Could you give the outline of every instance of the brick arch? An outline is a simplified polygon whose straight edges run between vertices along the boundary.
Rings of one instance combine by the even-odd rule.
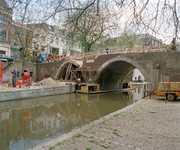
[[[60,78],[59,77],[62,71],[66,70],[68,68],[64,66],[68,66],[69,63],[72,63],[75,68],[78,68],[79,66],[80,65],[76,62],[70,59],[69,59],[65,61],[59,66],[59,67],[56,73],[56,78]]]
[[[100,88],[103,90],[117,89],[122,88],[124,80],[127,74],[131,71],[136,68],[142,73],[145,78],[145,79],[150,77],[149,76],[145,71],[144,68],[135,61],[129,58],[120,56],[119,56],[112,58],[108,60],[104,63],[102,65],[98,70],[97,73],[97,81],[100,85]]]

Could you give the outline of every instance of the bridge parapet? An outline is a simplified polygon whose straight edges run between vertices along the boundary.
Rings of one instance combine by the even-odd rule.
[[[81,53],[73,56],[71,58],[84,60],[85,59],[93,59],[98,57],[98,56],[107,54],[108,51],[108,54],[113,54],[130,53],[137,53],[154,52],[163,52],[170,51],[172,46],[177,46],[180,44],[169,44],[167,45],[155,45],[151,46],[135,47],[131,48],[115,49],[107,50],[92,52]]]

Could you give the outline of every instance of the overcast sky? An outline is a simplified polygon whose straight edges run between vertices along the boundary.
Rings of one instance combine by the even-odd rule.
[[[108,7],[110,11],[114,12],[118,13],[117,14],[116,18],[111,20],[119,22],[119,31],[114,32],[113,36],[117,36],[119,35],[127,29],[131,30],[137,34],[149,33],[157,37],[162,39],[165,43],[170,43],[171,39],[173,38],[175,29],[174,26],[172,12],[167,7],[164,7],[164,0],[160,0],[160,6],[158,12],[157,9],[157,4],[159,0],[149,0],[148,4],[141,14],[141,17],[136,17],[133,15],[134,9],[134,3],[128,4],[128,2],[127,4],[128,0],[126,0],[125,1],[127,5],[126,5],[122,7],[121,8],[116,5],[114,0],[99,0],[104,3],[103,4],[104,9]],[[24,23],[41,22],[46,21],[51,24],[55,24],[57,25],[64,19],[65,15],[65,11],[61,11],[66,7],[71,7],[68,4],[69,1],[65,0],[62,1],[61,5],[59,5],[60,0],[30,0],[31,2],[26,11],[27,15],[25,17]],[[26,1],[21,1],[24,3],[18,4],[14,10],[14,14],[15,18],[21,22],[23,15],[25,11],[25,5],[24,5]],[[147,0],[136,0],[136,9],[137,16],[141,11],[143,6],[142,4],[146,3]],[[59,6],[57,10],[62,12],[61,13],[57,13],[55,18],[52,17],[55,10],[55,9],[58,5]],[[180,5],[180,0],[177,3],[177,12],[179,18],[180,14]],[[174,0],[166,0],[166,3],[171,6],[174,2]],[[7,0],[12,7],[12,1],[14,2],[14,0],[8,0]],[[155,20],[156,14],[157,11],[158,15],[156,19]],[[179,33],[178,31],[178,36],[180,36]],[[130,1],[132,2],[132,0],[129,0]],[[162,11],[167,10],[164,12]],[[83,2],[82,0],[80,1]],[[142,20],[139,19],[141,18]]]

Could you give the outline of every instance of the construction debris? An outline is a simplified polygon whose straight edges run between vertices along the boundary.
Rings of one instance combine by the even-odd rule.
[[[32,87],[33,85],[36,86],[41,86],[50,87],[54,87],[59,86],[59,84],[51,78],[49,77],[50,78],[46,78],[40,81],[41,82],[33,83]]]
[[[30,86],[35,86],[50,87],[57,87],[62,86],[69,85],[69,82],[62,82],[58,80],[57,81],[52,79],[51,77],[47,78],[46,78],[40,81],[41,82],[34,83]]]

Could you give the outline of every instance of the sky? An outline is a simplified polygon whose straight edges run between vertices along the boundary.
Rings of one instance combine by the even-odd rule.
[[[134,13],[134,5],[133,3],[125,6],[121,8],[120,7],[116,5],[113,10],[117,13],[117,17],[116,20],[119,21],[119,29],[122,33],[126,28],[126,30],[130,30],[137,34],[149,33],[150,34],[154,36],[163,40],[165,44],[170,44],[171,41],[174,36],[175,29],[174,27],[172,11],[170,11],[170,9],[164,7],[164,1],[161,1],[159,10],[155,9],[157,8],[157,2],[159,1],[151,0],[147,7],[143,11],[141,14],[141,19],[143,20],[140,20],[139,13],[141,12],[143,4],[142,2],[143,0],[138,1],[140,2],[136,1],[136,8],[137,16],[134,16],[133,11]],[[168,4],[172,6],[172,1],[167,1],[169,0],[166,1],[170,3]],[[116,33],[118,35],[113,35],[117,37],[120,32],[116,32]],[[157,13],[158,11],[158,15],[155,19]],[[177,12],[180,17],[179,12]],[[146,27],[143,25],[146,24]]]
[[[172,14],[167,7],[165,8],[170,12],[166,12],[164,16],[162,15],[162,11],[165,10],[164,4],[164,0],[160,0],[160,9],[158,10],[159,16],[158,14],[157,20],[155,19],[154,18],[151,22],[150,20],[157,15],[154,14],[158,11],[154,8],[156,8],[158,0],[149,0],[148,6],[146,8],[141,14],[141,18],[142,18],[144,22],[140,21],[140,17],[134,17],[133,13],[134,9],[134,7],[133,3],[126,5],[122,7],[121,8],[116,5],[113,0],[105,1],[107,0],[101,0],[101,2],[106,2],[107,3],[103,3],[103,8],[104,7],[108,8],[111,12],[116,13],[116,17],[111,19],[113,21],[119,24],[116,31],[111,35],[114,37],[121,35],[125,30],[125,29],[130,30],[137,34],[147,33],[152,34],[152,35],[162,39],[165,43],[170,43],[170,42],[174,35],[174,31],[175,31],[173,22],[171,20]],[[44,22],[44,21],[50,24],[57,25],[59,25],[62,20],[64,20],[65,15],[65,11],[60,12],[62,13],[57,13],[55,17],[51,17],[51,18],[47,20],[44,18],[48,18],[54,11],[60,1],[54,0],[31,0],[31,4],[29,6],[27,12],[26,10],[27,15],[25,18],[24,23],[33,23]],[[23,16],[21,15],[25,12],[24,7],[26,5],[24,5],[26,1],[21,1],[23,2],[14,9],[14,19],[23,21],[22,20]],[[136,9],[137,15],[142,9],[142,4],[146,2],[146,0],[136,0]],[[59,8],[64,9],[64,7],[68,6],[68,4],[66,0],[64,0],[61,4]],[[166,0],[166,2],[170,5],[172,5],[172,0]],[[178,6],[176,7],[180,8],[180,2],[178,2]],[[178,11],[178,16],[180,14],[179,9],[177,9]],[[6,0],[10,2],[14,0]],[[146,27],[142,24],[146,24]],[[86,0],[83,1],[87,2]],[[126,2],[129,0],[124,1]]]

